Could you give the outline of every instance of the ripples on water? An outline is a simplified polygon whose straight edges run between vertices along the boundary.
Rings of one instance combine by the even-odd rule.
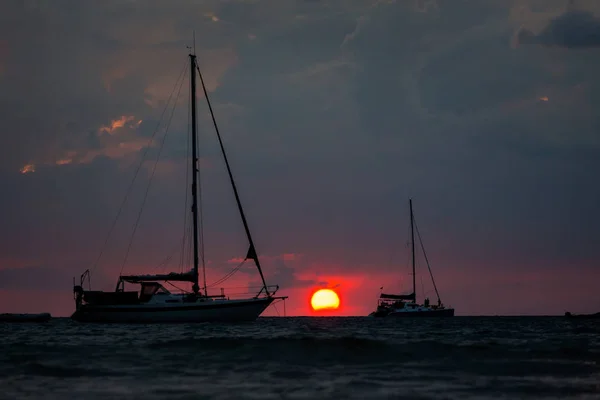
[[[561,318],[478,318],[456,317],[451,319],[425,320],[350,318],[261,318],[254,323],[229,325],[204,324],[184,325],[111,325],[79,324],[66,319],[56,319],[44,324],[0,324],[0,398],[151,399],[422,399],[555,398],[600,399],[600,320],[574,321]]]

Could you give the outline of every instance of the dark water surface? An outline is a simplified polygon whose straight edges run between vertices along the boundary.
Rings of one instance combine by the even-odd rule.
[[[40,324],[18,324],[0,323],[0,399],[34,398],[39,399],[263,399],[518,399],[600,399],[600,320],[568,320],[558,317],[456,317],[447,319],[429,320],[350,318],[261,318],[254,323],[230,325],[203,324],[183,325],[85,325],[63,318]]]

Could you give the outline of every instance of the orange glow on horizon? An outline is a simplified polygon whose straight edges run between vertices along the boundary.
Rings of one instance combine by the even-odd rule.
[[[338,309],[340,305],[340,301],[338,295],[333,290],[329,289],[320,289],[313,294],[311,298],[311,306],[314,311],[327,310],[333,310]]]

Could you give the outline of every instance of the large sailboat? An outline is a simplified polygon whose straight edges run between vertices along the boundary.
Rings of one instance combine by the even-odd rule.
[[[74,294],[76,309],[71,318],[81,322],[131,322],[152,323],[175,322],[204,322],[223,321],[230,322],[253,321],[270,305],[277,299],[284,300],[283,296],[275,297],[278,286],[267,286],[227,157],[200,69],[194,52],[190,50],[189,59],[190,78],[191,136],[191,166],[192,174],[191,193],[192,203],[191,210],[193,250],[193,266],[192,271],[150,275],[119,275],[115,291],[91,291],[89,268],[82,274],[78,285],[74,284]],[[225,164],[249,245],[245,260],[252,260],[257,268],[262,284],[259,290],[240,298],[228,297],[222,288],[218,295],[209,295],[205,276],[201,291],[199,279],[199,210],[198,181],[199,167],[197,150],[196,95],[196,73],[199,76]],[[186,282],[191,283],[191,291],[179,293],[172,293],[165,287],[165,283]],[[125,290],[125,283],[139,286],[139,290]],[[89,289],[84,289],[86,277]]]
[[[420,235],[417,227],[417,232],[419,239],[436,294],[437,298],[437,304],[431,305],[429,298],[425,298],[423,304],[416,303],[416,275],[415,230],[415,221],[412,204],[412,199],[409,200],[411,238],[412,282],[412,293],[406,294],[391,294],[381,293],[376,311],[372,312],[369,316],[376,317],[450,317],[454,316],[454,309],[445,307],[442,302],[430,267]]]

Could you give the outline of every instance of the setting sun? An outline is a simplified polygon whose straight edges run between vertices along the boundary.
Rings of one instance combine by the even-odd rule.
[[[314,293],[311,299],[311,303],[312,309],[316,311],[323,310],[328,310],[337,309],[340,303],[338,295],[334,291],[330,289],[320,289]]]

